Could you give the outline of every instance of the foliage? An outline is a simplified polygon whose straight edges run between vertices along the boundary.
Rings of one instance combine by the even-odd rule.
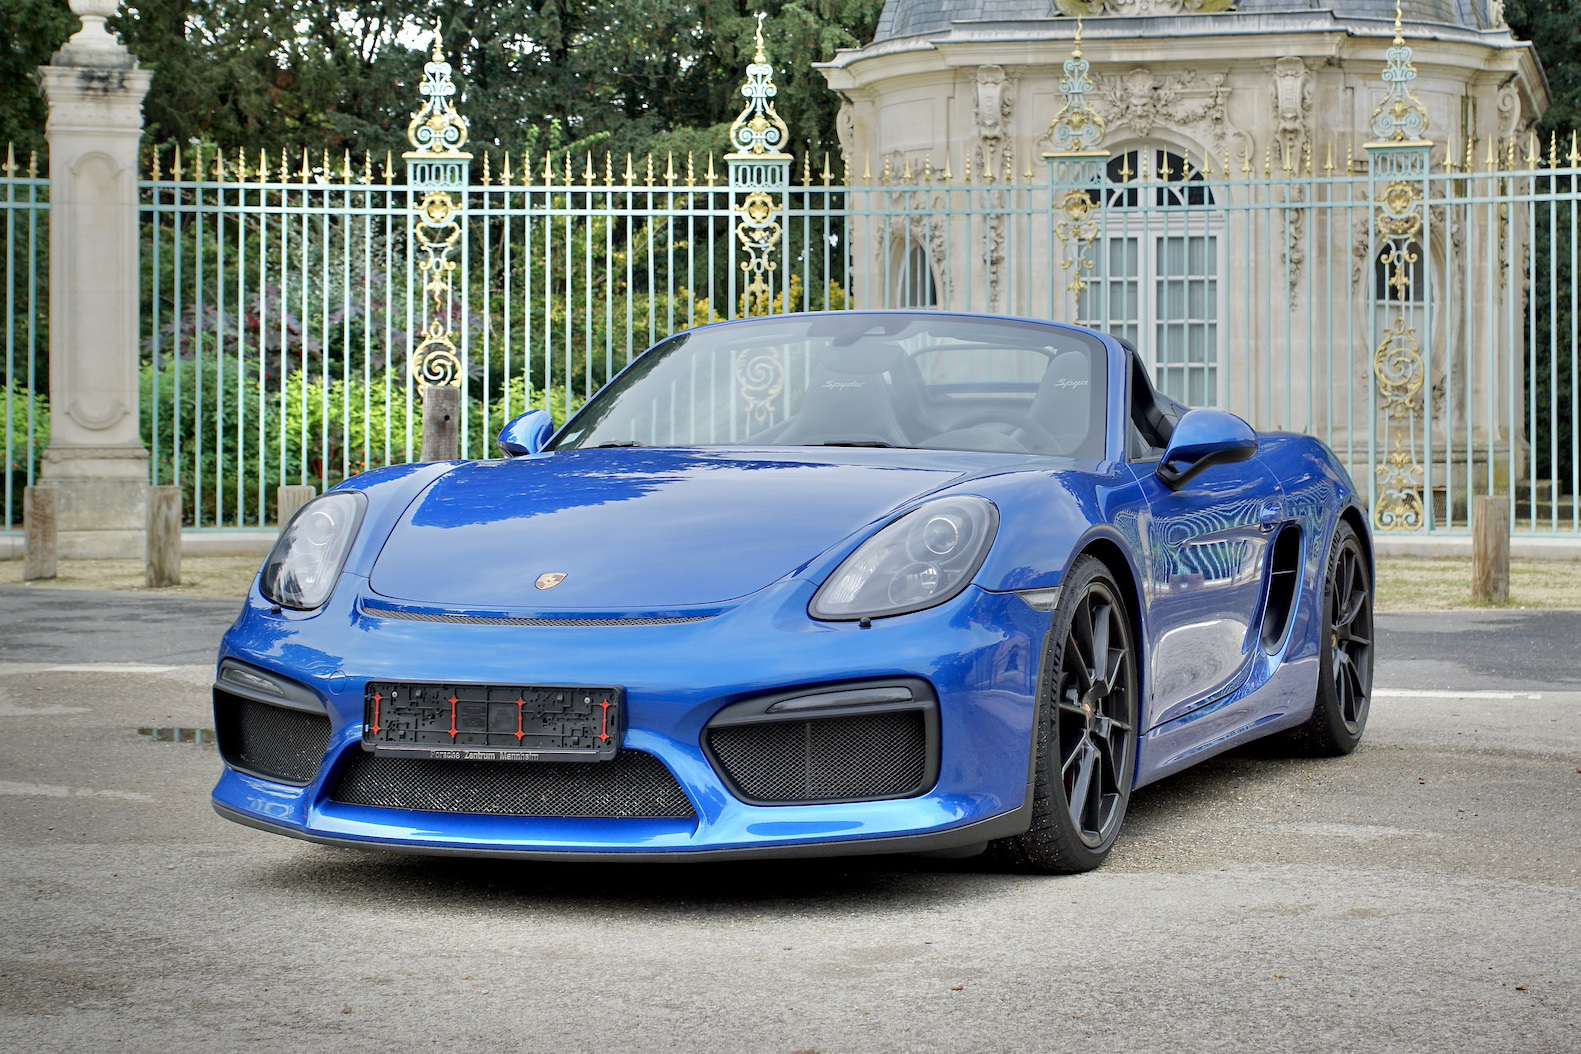
[[[0,479],[0,505],[9,497],[10,526],[20,525],[23,511],[23,488],[29,484],[30,475],[36,480],[40,460],[50,438],[50,410],[47,396],[42,393],[32,393],[32,435],[29,434],[29,391],[21,380],[0,384],[0,420],[5,426],[4,432],[0,432],[0,456],[4,465],[4,477]],[[3,493],[9,486],[9,494]]]
[[[1528,305],[1540,320],[1537,343],[1527,350],[1526,397],[1540,407],[1565,407],[1559,413],[1540,413],[1530,439],[1537,477],[1543,480],[1553,474],[1562,490],[1571,491],[1575,418],[1567,409],[1575,404],[1577,382],[1568,348],[1575,304],[1576,277],[1571,269],[1573,231],[1570,207],[1560,207],[1551,218],[1552,205],[1535,209],[1532,275],[1543,277],[1529,287],[1534,293],[1550,289],[1547,278],[1551,265],[1556,278],[1552,291],[1571,290],[1571,296],[1559,295],[1552,302]],[[1551,94],[1551,103],[1538,126],[1542,140],[1557,140],[1562,155],[1572,136],[1581,133],[1581,11],[1572,0],[1509,0],[1505,14],[1516,38],[1531,40],[1543,63]],[[1563,193],[1571,189],[1556,180],[1552,190]],[[1551,350],[1549,328],[1560,337]]]
[[[79,21],[70,11],[66,0],[5,0],[4,19],[7,31],[4,43],[0,43],[0,151],[9,143],[16,147],[18,163],[23,163],[31,151],[44,151],[44,104],[34,82],[37,67],[48,63],[51,55],[79,26]]]
[[[325,380],[306,371],[293,372],[282,385],[265,386],[254,367],[228,353],[141,367],[142,438],[152,453],[155,483],[181,482],[185,521],[210,526],[275,522],[276,488],[282,484],[308,484],[321,491],[355,473],[415,459],[421,444],[421,398],[392,370]],[[475,457],[498,456],[494,438],[508,420],[528,408],[549,408],[557,423],[564,423],[569,406],[563,391],[529,390],[519,375],[496,391],[487,405],[478,397],[469,398],[466,409],[468,452]],[[47,410],[38,446],[47,441]]]
[[[156,76],[145,106],[152,143],[201,141],[226,149],[281,149],[398,155],[406,146],[405,132],[435,24],[440,28],[443,55],[455,66],[462,112],[471,120],[473,150],[493,146],[519,152],[528,129],[556,120],[572,139],[603,138],[616,153],[672,149],[708,129],[711,151],[724,149],[723,127],[741,106],[738,89],[753,53],[756,10],[766,10],[765,34],[779,87],[779,105],[796,141],[810,141],[817,151],[833,148],[836,100],[811,64],[871,38],[883,0],[516,0],[206,0],[131,0],[109,25]],[[62,0],[18,0],[50,48],[75,24]],[[40,62],[49,52],[40,42],[0,84],[0,96],[28,92],[20,66]]]

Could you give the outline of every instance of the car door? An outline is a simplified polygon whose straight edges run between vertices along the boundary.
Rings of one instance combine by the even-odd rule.
[[[1157,726],[1213,699],[1234,684],[1250,660],[1256,637],[1251,628],[1260,601],[1267,544],[1280,515],[1277,480],[1255,457],[1245,462],[1213,466],[1174,491],[1155,474],[1156,460],[1132,461],[1140,489],[1138,534],[1143,548],[1149,635],[1150,724]]]

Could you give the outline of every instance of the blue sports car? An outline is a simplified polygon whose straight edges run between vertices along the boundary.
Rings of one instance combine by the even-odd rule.
[[[929,312],[844,312],[763,317],[704,326],[671,336],[641,355],[556,432],[541,410],[513,419],[500,435],[503,459],[403,465],[360,474],[306,505],[283,532],[220,649],[213,699],[224,769],[212,796],[220,815],[268,831],[326,843],[414,852],[552,859],[674,860],[899,852],[992,853],[1008,867],[1052,873],[1096,868],[1115,844],[1132,790],[1241,743],[1279,733],[1297,753],[1338,756],[1356,748],[1366,722],[1372,675],[1372,556],[1365,510],[1342,464],[1314,438],[1256,431],[1231,413],[1184,407],[1159,393],[1128,343],[1087,328],[1023,319]]]

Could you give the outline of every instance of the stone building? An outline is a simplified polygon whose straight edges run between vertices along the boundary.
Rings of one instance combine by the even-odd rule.
[[[1447,486],[1464,494],[1525,471],[1523,275],[1528,200],[1499,196],[1534,190],[1533,182],[1494,176],[1548,160],[1530,132],[1549,101],[1545,77],[1530,45],[1512,37],[1498,0],[887,0],[872,43],[838,53],[821,71],[842,100],[839,127],[857,208],[872,218],[852,227],[852,298],[857,304],[921,304],[1052,316],[1097,324],[1135,339],[1163,387],[1191,403],[1223,405],[1258,424],[1320,433],[1388,494],[1382,467],[1397,453],[1422,501],[1436,493],[1439,523],[1457,512],[1441,497]],[[1077,112],[1078,141],[1056,134],[1058,120]],[[1061,185],[1104,186],[1061,198]]]

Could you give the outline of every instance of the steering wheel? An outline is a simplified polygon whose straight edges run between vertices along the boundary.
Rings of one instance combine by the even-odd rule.
[[[1000,423],[1009,425],[1022,431],[1030,438],[1031,444],[1023,443],[1032,453],[1062,453],[1065,444],[1046,428],[1028,416],[1012,410],[997,408],[988,408],[968,415],[963,419],[953,423],[952,430],[990,423]]]

